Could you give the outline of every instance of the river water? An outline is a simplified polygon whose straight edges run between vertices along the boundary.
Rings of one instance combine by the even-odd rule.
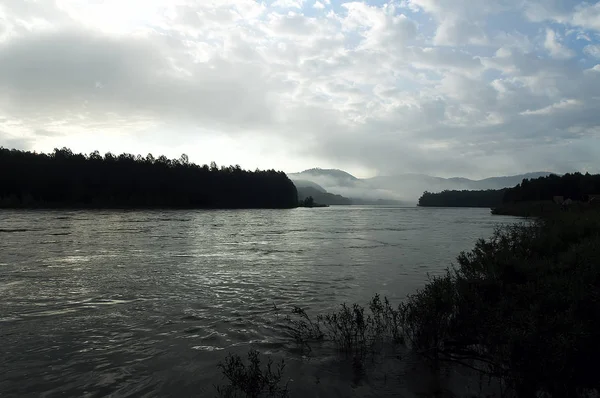
[[[425,284],[428,275],[443,272],[461,250],[469,250],[478,237],[489,237],[496,225],[517,222],[516,218],[491,216],[488,209],[455,209],[344,206],[314,209],[213,211],[0,211],[0,396],[215,396],[215,385],[223,381],[216,365],[229,352],[244,353],[251,347],[289,362],[286,372],[292,396],[419,396],[427,393],[428,380],[422,373],[417,376],[374,378],[358,384],[349,383],[343,365],[333,357],[306,358],[297,353],[284,331],[281,319],[293,304],[303,307],[310,313],[322,313],[344,302],[366,303],[375,292],[388,297],[395,303]]]

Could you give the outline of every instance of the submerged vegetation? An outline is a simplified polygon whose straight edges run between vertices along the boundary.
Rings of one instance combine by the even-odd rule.
[[[331,345],[346,358],[364,367],[369,363],[365,360],[385,347],[402,346],[427,358],[434,367],[444,362],[467,368],[496,382],[501,388],[500,395],[507,397],[579,397],[600,392],[600,381],[594,364],[600,353],[600,211],[590,209],[582,212],[559,212],[530,223],[499,228],[490,239],[480,239],[471,251],[460,253],[455,264],[442,275],[434,277],[421,289],[396,306],[376,295],[367,307],[343,305],[338,311],[313,318],[300,308],[294,308],[288,322],[291,335],[303,349],[310,351],[315,344]]]
[[[324,342],[332,344],[335,349],[346,357],[361,361],[381,351],[385,345],[394,344],[400,344],[404,342],[400,325],[400,313],[398,309],[393,307],[386,298],[382,301],[379,295],[374,295],[367,309],[357,304],[350,306],[342,304],[339,310],[325,315],[319,315],[313,320],[301,307],[294,307],[292,311],[292,317],[287,317],[289,330],[292,336],[302,349],[312,350],[311,344]]]
[[[222,386],[215,386],[216,390],[220,397],[227,398],[241,397],[252,398],[266,397],[271,398],[286,398],[289,396],[287,384],[283,385],[283,372],[285,368],[285,363],[283,360],[279,363],[274,365],[273,360],[268,356],[266,366],[261,367],[261,354],[255,350],[248,351],[248,363],[246,364],[239,355],[228,355],[225,360],[218,365],[228,383]]]
[[[180,159],[169,159],[164,156],[156,158],[150,154],[144,157],[127,154],[115,155],[108,153],[102,156],[96,151],[88,155],[76,154],[67,148],[56,149],[50,154],[36,153],[0,148],[0,204],[0,208],[65,207],[105,208],[158,207],[187,208],[291,208],[297,206],[297,189],[285,173],[272,170],[264,171],[246,171],[237,166],[219,168],[215,163],[201,166],[189,162],[188,157],[183,154]]]

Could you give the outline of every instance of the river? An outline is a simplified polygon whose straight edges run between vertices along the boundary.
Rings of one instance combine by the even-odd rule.
[[[488,209],[455,209],[343,206],[317,209],[198,211],[0,211],[0,396],[215,396],[214,385],[223,381],[216,365],[229,352],[245,353],[250,346],[291,363],[286,370],[292,396],[399,396],[417,396],[424,387],[398,377],[384,385],[368,381],[359,386],[349,384],[342,366],[333,358],[304,358],[296,352],[282,328],[281,319],[292,305],[302,306],[310,313],[322,313],[344,302],[366,303],[375,292],[387,296],[394,304],[425,284],[428,275],[443,272],[461,250],[470,250],[477,238],[490,236],[497,224],[517,222],[516,218],[491,216]]]

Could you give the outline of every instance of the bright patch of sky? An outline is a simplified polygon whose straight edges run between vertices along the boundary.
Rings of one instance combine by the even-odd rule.
[[[361,176],[415,172],[446,176],[482,177],[542,170],[562,172],[577,169],[600,172],[596,159],[600,157],[600,3],[546,0],[382,0],[360,1],[328,0],[93,0],[0,1],[0,145],[46,151],[66,145],[76,151],[151,152],[177,158],[185,151],[193,162],[238,163],[246,168],[276,168],[291,172],[314,167],[337,167]]]

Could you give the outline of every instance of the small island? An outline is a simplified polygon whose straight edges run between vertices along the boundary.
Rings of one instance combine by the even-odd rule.
[[[305,207],[309,208],[322,207],[329,207],[329,205],[325,204],[320,204],[315,202],[313,196],[309,196],[304,199],[299,201],[298,203],[298,207]]]

